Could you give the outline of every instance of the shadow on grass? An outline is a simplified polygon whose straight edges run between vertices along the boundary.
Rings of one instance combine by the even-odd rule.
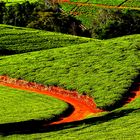
[[[7,49],[0,49],[0,56],[11,55],[16,54],[16,51],[11,50]]]
[[[113,119],[116,119],[122,117],[131,113],[134,111],[138,111],[140,109],[127,109],[117,112],[113,112],[106,114],[107,115],[92,118],[83,120],[81,121],[77,121],[70,123],[57,124],[49,125],[52,122],[57,120],[45,121],[47,120],[33,120],[22,122],[9,123],[5,124],[0,124],[0,135],[5,136],[11,135],[14,134],[27,134],[44,133],[53,131],[57,131],[65,129],[70,128],[76,127],[82,124],[87,124],[94,125],[109,121]]]
[[[73,111],[74,110],[73,106],[69,105],[69,108],[59,116],[57,116],[50,120],[32,120],[21,122],[17,122],[4,124],[0,124],[0,135],[5,136],[11,135],[14,134],[27,134],[44,133],[53,131],[57,131],[65,129],[70,128],[76,127],[83,124],[92,125],[100,124],[111,120],[126,116],[127,115],[135,111],[140,111],[140,108],[134,109],[124,109],[120,111],[111,112],[102,116],[94,117],[95,118],[86,119],[81,121],[77,121],[69,123],[57,124],[50,125],[52,121],[53,122],[58,121],[65,117],[69,116]],[[133,98],[135,95],[136,94],[131,91],[138,91],[138,89],[140,85],[140,75],[138,75],[129,89],[127,93],[125,93],[124,98],[120,101],[119,101],[111,107],[110,106],[110,110],[112,110],[118,108],[122,106],[128,102],[129,98]]]
[[[129,103],[129,101],[130,99],[135,97],[136,95],[136,93],[135,92],[139,90],[140,86],[140,73],[133,81],[132,85],[128,88],[127,92],[124,93],[122,98],[110,106],[108,106],[102,109],[109,111],[111,111],[115,109],[119,108],[128,103]]]

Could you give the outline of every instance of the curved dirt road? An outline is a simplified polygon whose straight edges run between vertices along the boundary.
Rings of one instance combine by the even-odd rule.
[[[0,76],[0,85],[2,85],[17,89],[18,89],[35,92],[39,94],[42,94],[51,96],[64,101],[68,103],[73,106],[74,110],[68,117],[59,118],[59,120],[55,122],[51,123],[54,124],[58,124],[63,123],[76,121],[81,120],[90,115],[94,113],[97,113],[103,111],[101,110],[96,108],[96,104],[94,103],[93,99],[85,95],[78,95],[78,93],[62,89],[63,88],[53,87],[49,87],[49,88],[39,84],[25,81],[23,80],[19,80],[7,77],[8,76]]]
[[[17,89],[29,91],[39,93],[37,94],[42,94],[51,96],[64,101],[68,103],[73,106],[74,110],[68,117],[64,117],[57,119],[59,120],[52,123],[50,124],[59,124],[68,122],[72,122],[76,121],[81,120],[92,114],[102,112],[104,111],[97,108],[95,103],[94,100],[86,95],[79,95],[77,92],[73,91],[64,90],[64,89],[57,87],[49,87],[49,88],[43,85],[31,82],[28,82],[23,80],[19,80],[7,77],[8,76],[0,76],[0,85],[6,86]],[[132,101],[136,98],[140,96],[140,83],[136,83],[137,90],[133,91],[130,92],[134,95],[129,97],[125,100],[124,104],[126,104]]]

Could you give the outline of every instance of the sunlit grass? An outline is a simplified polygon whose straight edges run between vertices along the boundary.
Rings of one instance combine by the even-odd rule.
[[[68,105],[64,102],[46,95],[36,94],[38,93],[29,92],[21,90],[13,89],[8,87],[2,86],[0,86],[0,124],[8,123],[25,121],[34,120],[43,120],[41,119],[48,120],[54,118],[55,116],[59,116],[64,111],[68,108]]]

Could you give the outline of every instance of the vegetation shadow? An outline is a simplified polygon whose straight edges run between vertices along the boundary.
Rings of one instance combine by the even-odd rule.
[[[0,56],[3,55],[1,56],[8,55],[12,55],[17,53],[17,52],[12,50],[6,49],[0,49]]]
[[[128,103],[129,103],[129,101],[130,99],[135,97],[136,95],[136,93],[135,92],[139,90],[140,84],[140,74],[132,81],[134,81],[125,93],[124,93],[122,98],[110,106],[106,106],[104,109],[108,111],[111,111],[115,109],[119,108]]]
[[[82,124],[87,124],[88,126],[90,125],[94,125],[102,123],[109,121],[113,119],[116,119],[122,117],[131,113],[134,111],[138,111],[139,109],[140,108],[136,109],[127,109],[116,112],[111,112],[102,116],[94,117],[95,118],[86,119],[81,121],[77,121],[69,123],[57,124],[49,124],[55,120],[48,121],[44,120],[32,120],[23,122],[19,122],[4,124],[0,124],[0,135],[4,136],[3,137],[14,134],[27,134],[44,133],[53,131],[57,131],[70,128],[76,127]],[[59,119],[61,119],[60,117]]]
[[[119,119],[117,118],[123,117],[135,111],[140,111],[140,108],[134,109],[125,109],[118,111],[113,111],[106,114],[102,116],[99,116],[87,119],[84,120],[67,123],[59,124],[52,124],[50,123],[55,122],[60,120],[64,117],[66,117],[70,115],[74,110],[73,106],[69,104],[69,108],[59,116],[55,116],[53,119],[49,120],[44,119],[42,120],[30,120],[22,122],[16,122],[4,124],[0,124],[0,135],[5,136],[16,134],[27,134],[44,133],[53,131],[57,131],[61,130],[75,127],[79,126],[83,124],[87,124],[87,126],[91,125],[95,125],[103,123],[114,119]],[[134,81],[131,86],[125,94],[124,98],[120,101],[119,101],[114,105],[112,106],[110,110],[112,110],[122,106],[127,103],[128,99],[131,98],[135,96],[135,93],[131,91],[138,91],[138,90],[140,83],[140,75],[138,75],[134,80]]]

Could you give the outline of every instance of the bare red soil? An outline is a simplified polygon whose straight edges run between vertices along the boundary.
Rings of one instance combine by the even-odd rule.
[[[65,90],[61,88],[57,87],[47,87],[43,85],[35,83],[36,82],[28,82],[23,80],[13,79],[15,78],[10,78],[6,76],[0,76],[0,85],[2,85],[7,86],[12,88],[24,90],[34,92],[41,94],[48,95],[64,101],[70,104],[74,107],[74,111],[68,117],[60,118],[61,120],[52,123],[54,124],[58,124],[67,122],[71,122],[81,120],[94,113],[102,112],[103,111],[97,108],[96,109],[96,105],[93,99],[90,97],[86,95],[81,95],[79,94],[75,91],[71,91]]]
[[[13,79],[15,78],[10,78],[7,76],[0,76],[0,85],[2,85],[17,89],[29,91],[39,93],[37,94],[42,94],[51,96],[64,101],[70,104],[74,107],[74,111],[67,117],[59,118],[59,120],[55,122],[51,123],[52,124],[59,124],[63,123],[76,121],[81,120],[92,114],[96,113],[103,112],[103,110],[97,108],[93,98],[90,97],[86,95],[81,95],[79,94],[75,91],[71,91],[65,90],[59,87],[55,87],[53,86],[49,87],[33,82],[28,82],[23,80]],[[132,101],[138,97],[140,96],[140,88],[138,90],[130,92],[135,96],[128,97],[124,104],[126,104]],[[138,82],[137,86],[140,87],[140,84]]]
[[[140,97],[140,83],[136,83],[133,85],[137,88],[134,90],[129,92],[133,95],[129,97],[128,98],[125,103],[127,103],[125,104],[129,103],[139,97]]]

